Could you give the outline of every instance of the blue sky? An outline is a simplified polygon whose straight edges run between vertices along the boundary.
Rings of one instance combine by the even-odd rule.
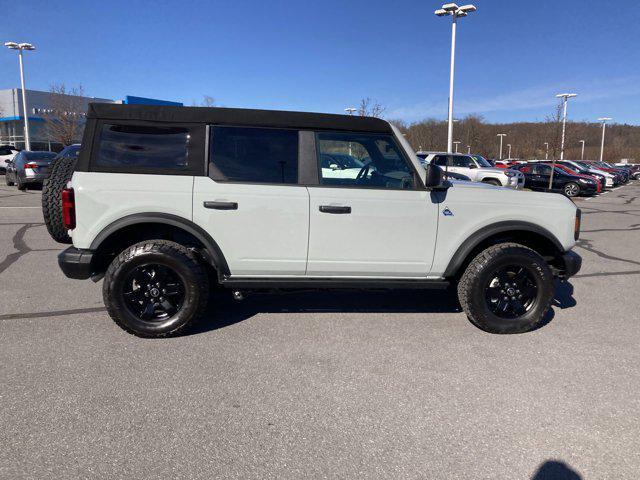
[[[39,49],[26,54],[28,88],[47,90],[51,83],[82,84],[87,95],[122,99],[126,94],[190,102],[210,94],[223,106],[331,112],[341,112],[363,97],[372,97],[386,107],[385,117],[413,121],[428,117],[445,118],[446,112],[451,20],[432,15],[441,3],[426,0],[216,1],[15,1],[0,0],[4,21],[0,41],[30,41]],[[570,103],[569,117],[576,120],[590,120],[606,115],[621,123],[640,124],[640,0],[562,0],[476,0],[477,12],[459,22],[456,77],[456,117],[476,112],[492,122],[541,121],[552,112],[556,93],[573,90],[580,95]],[[0,88],[17,87],[19,82],[16,54],[4,48],[0,53]]]

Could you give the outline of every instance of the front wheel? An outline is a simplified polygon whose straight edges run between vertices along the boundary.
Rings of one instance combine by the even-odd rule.
[[[499,180],[495,179],[486,179],[481,182],[496,186],[502,186],[501,182]]]
[[[5,174],[5,182],[7,186],[13,186],[14,184],[14,182],[9,180],[9,176],[8,172],[6,173]]]
[[[482,330],[492,333],[506,334],[527,332],[538,328],[544,321],[544,317],[550,306],[554,295],[554,285],[552,272],[543,258],[533,250],[522,245],[513,243],[505,243],[492,246],[478,254],[467,267],[458,284],[458,294],[460,303],[471,322]]]
[[[565,193],[567,197],[577,197],[580,193],[580,186],[576,183],[572,182],[568,182],[564,187],[564,193]]]
[[[206,270],[193,252],[180,244],[163,240],[150,240],[135,244],[124,251],[113,260],[106,273],[103,286],[103,296],[105,305],[110,316],[121,328],[134,335],[147,338],[173,336],[183,331],[203,314],[209,295],[209,282]]]

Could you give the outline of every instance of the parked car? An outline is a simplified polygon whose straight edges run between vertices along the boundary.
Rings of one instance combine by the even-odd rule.
[[[39,151],[24,151],[24,150],[15,155],[5,175],[5,181],[7,185],[11,185],[16,184],[19,190],[26,190],[29,186],[38,185],[42,185],[43,181],[49,176],[50,171],[49,166],[56,154],[55,152]]]
[[[556,161],[556,165],[560,166],[561,165],[571,170],[567,173],[587,175],[596,179],[600,182],[601,188],[603,190],[608,186],[613,186],[613,176],[611,176],[611,180],[608,180],[606,172],[589,171],[589,170],[575,163],[568,161],[563,160],[561,161]]]
[[[423,159],[425,164],[431,163],[442,167],[448,172],[464,175],[472,181],[481,182],[497,186],[502,186],[514,188],[523,188],[524,184],[524,176],[515,170],[505,169],[493,167],[489,162],[480,155],[470,154],[449,154],[445,152],[418,152],[418,157]]]
[[[554,173],[551,191],[562,193],[568,197],[575,197],[581,195],[592,195],[596,193],[597,187],[596,181],[571,175],[561,169],[556,167]],[[552,166],[542,163],[529,163],[512,167],[516,168],[525,175],[525,186],[533,190],[540,191],[549,191],[549,184],[552,168]]]
[[[589,173],[593,173],[598,174],[605,176],[606,181],[605,186],[608,187],[613,187],[617,186],[622,182],[622,178],[620,174],[605,171],[601,169],[597,168],[590,162],[578,161],[571,160],[569,161],[565,161],[571,164],[586,169]]]
[[[603,170],[607,172],[612,173],[619,175],[620,179],[621,179],[621,183],[626,184],[630,180],[629,174],[626,170],[619,168],[613,166],[604,162],[595,161],[597,162],[590,162],[595,168]]]
[[[103,280],[103,297],[110,317],[127,332],[144,337],[160,337],[183,332],[204,313],[213,286],[230,289],[238,300],[254,289],[357,288],[442,288],[456,283],[461,304],[471,322],[480,328],[495,333],[519,333],[540,327],[554,296],[554,277],[567,278],[579,271],[582,259],[571,251],[579,236],[580,210],[564,196],[491,187],[480,183],[442,181],[442,169],[433,163],[423,167],[399,129],[382,119],[354,116],[222,108],[201,108],[91,103],[89,107],[82,148],[70,184],[62,193],[63,219],[74,243],[59,255],[60,268],[69,278]],[[320,164],[323,153],[349,152],[350,147],[368,157],[355,179],[325,178]]]
[[[570,175],[573,175],[579,178],[583,178],[592,180],[596,182],[596,193],[600,193],[602,190],[602,184],[598,178],[594,176],[586,174],[582,174],[560,163],[556,162],[555,166]],[[552,166],[553,164],[544,163],[548,165]]]
[[[19,151],[13,146],[9,145],[2,145],[0,148],[0,173],[5,173],[6,171],[7,164]]]

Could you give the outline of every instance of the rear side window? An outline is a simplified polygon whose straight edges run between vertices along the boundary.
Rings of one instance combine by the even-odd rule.
[[[215,180],[251,183],[294,184],[298,183],[298,131],[293,130],[266,128],[232,127],[211,127],[209,176]]]
[[[94,151],[92,162],[92,170],[131,173],[200,174],[204,171],[202,157],[198,158],[198,149],[202,152],[202,147],[197,145],[201,136],[194,132],[199,127],[187,125],[155,125],[117,124],[105,123],[100,126],[98,144]]]
[[[438,155],[434,157],[433,162],[435,165],[442,166],[446,166],[447,164],[447,156],[443,155]]]

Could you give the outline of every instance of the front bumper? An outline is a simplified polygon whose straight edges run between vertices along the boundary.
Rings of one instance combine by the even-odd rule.
[[[74,279],[89,279],[92,275],[92,268],[93,252],[89,250],[82,250],[74,247],[70,247],[58,254],[58,263],[65,276]]]
[[[560,256],[557,260],[558,260],[554,269],[554,274],[561,279],[567,279],[575,275],[580,271],[582,264],[582,257],[578,254],[572,251],[568,251]]]

